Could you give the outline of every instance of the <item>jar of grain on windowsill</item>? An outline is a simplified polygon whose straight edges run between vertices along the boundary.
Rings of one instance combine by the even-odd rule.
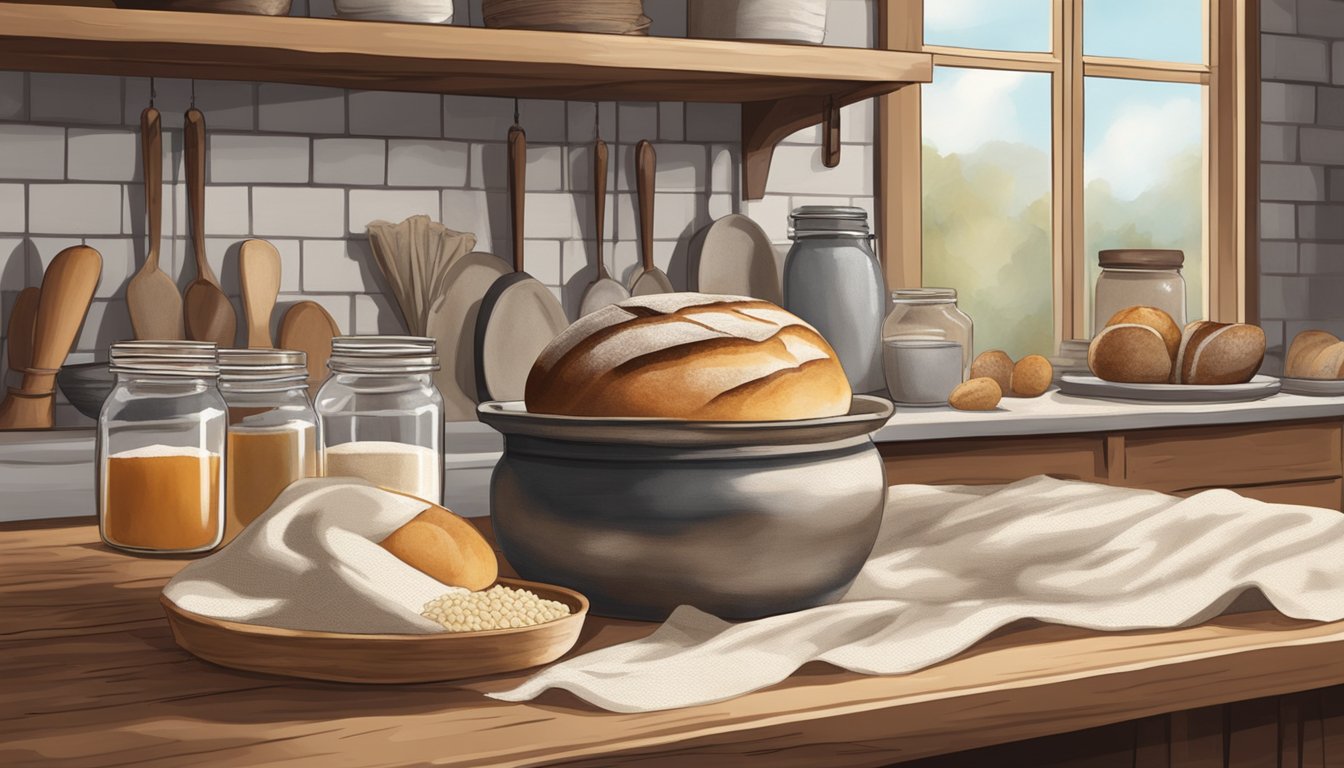
[[[1184,327],[1187,318],[1186,295],[1186,283],[1183,276],[1184,254],[1181,250],[1158,249],[1115,249],[1099,251],[1098,258],[1101,272],[1096,281],[1092,332],[1095,336],[1118,311],[1135,306],[1149,306],[1158,308],[1170,315],[1179,327]]]
[[[219,351],[220,389],[228,407],[225,541],[231,540],[246,526],[267,510],[278,495],[295,480],[322,475],[321,443],[317,417],[306,392],[306,353],[287,350],[240,349]]]
[[[220,544],[224,533],[226,406],[217,386],[218,368],[214,343],[173,341],[141,341],[112,344],[109,363],[116,382],[101,411],[96,440],[99,527],[103,542],[115,548],[136,553],[193,553],[209,551]]]
[[[315,404],[325,445],[324,458],[327,476],[354,476],[385,488],[441,504],[444,465],[442,398],[431,377],[440,368],[434,338],[403,336],[344,336],[334,338],[328,364],[331,373],[316,395]]]

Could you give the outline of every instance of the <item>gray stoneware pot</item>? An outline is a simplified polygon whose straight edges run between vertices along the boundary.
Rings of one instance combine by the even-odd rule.
[[[879,530],[887,490],[883,462],[870,437],[893,413],[889,401],[856,395],[848,415],[833,418],[771,422],[701,422],[654,419],[569,417],[527,413],[521,402],[488,402],[478,408],[480,419],[505,435],[505,451],[491,478],[491,511],[494,529],[505,558],[523,578],[567,586],[587,595],[596,614],[657,621],[685,603],[724,618],[743,619],[786,613],[833,602],[845,592],[869,556]]]

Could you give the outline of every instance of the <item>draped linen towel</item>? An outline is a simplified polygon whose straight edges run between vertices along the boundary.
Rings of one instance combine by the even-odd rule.
[[[562,688],[601,708],[618,712],[646,712],[723,701],[776,683],[809,661],[822,661],[862,674],[906,674],[952,657],[999,628],[1024,618],[1103,631],[1196,625],[1225,611],[1243,594],[1292,618],[1327,621],[1344,619],[1344,515],[1330,510],[1258,502],[1221,489],[1182,499],[1157,493],[1039,477],[1002,487],[898,486],[891,488],[879,539],[860,576],[838,604],[742,623],[725,622],[689,606],[681,606],[649,637],[575,657],[544,669],[514,689],[488,695],[506,701],[528,701],[550,688]]]

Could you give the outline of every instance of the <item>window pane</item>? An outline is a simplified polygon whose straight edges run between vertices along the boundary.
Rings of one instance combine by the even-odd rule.
[[[973,317],[975,352],[999,348],[1016,357],[1030,353],[1053,354],[1051,219],[1051,95],[1049,74],[938,67],[932,84],[923,86],[923,265],[925,286],[957,288],[961,308]]]
[[[1204,7],[1207,0],[1085,0],[1083,14],[1085,55],[1128,58],[1190,63],[1204,63]]]
[[[1097,78],[1085,79],[1084,195],[1086,276],[1086,318],[1092,323],[1091,296],[1099,271],[1097,251],[1112,248],[1175,248],[1185,252],[1184,278],[1187,284],[1187,320],[1203,317],[1205,191],[1204,158],[1204,86]]]
[[[924,4],[925,43],[933,45],[1012,51],[1049,52],[1051,47],[1051,0],[926,0]]]

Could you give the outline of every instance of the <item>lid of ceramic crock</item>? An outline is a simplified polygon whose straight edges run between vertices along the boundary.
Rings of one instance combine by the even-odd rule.
[[[1111,249],[1099,251],[1098,258],[1100,266],[1104,268],[1135,269],[1178,269],[1183,266],[1184,256],[1182,250],[1168,249]]]

